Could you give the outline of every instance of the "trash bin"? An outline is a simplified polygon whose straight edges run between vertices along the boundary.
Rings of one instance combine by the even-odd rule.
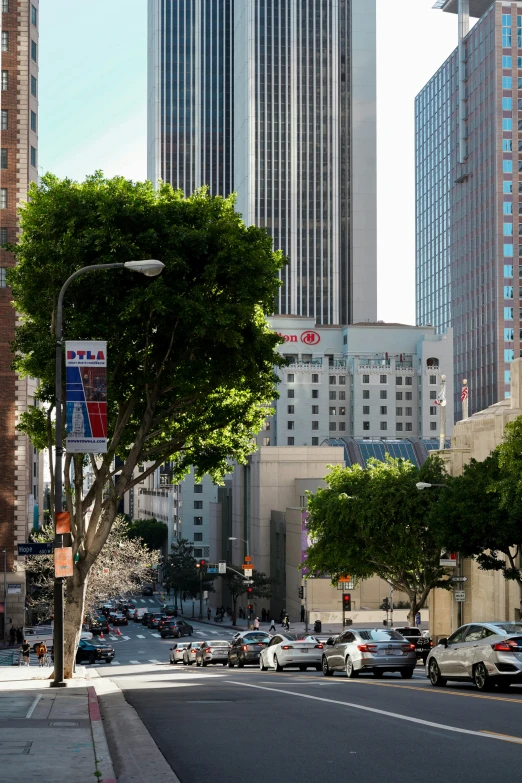
[[[314,633],[321,633],[322,631],[322,624],[320,620],[316,620],[314,623]]]

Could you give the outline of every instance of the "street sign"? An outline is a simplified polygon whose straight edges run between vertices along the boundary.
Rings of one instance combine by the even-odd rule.
[[[462,582],[462,583],[467,581],[467,576],[453,576],[450,581],[455,583]]]
[[[218,565],[219,569],[219,574],[226,574],[226,561],[219,561]]]
[[[243,570],[248,569],[252,569],[254,568],[254,564],[251,562],[247,562],[243,564],[242,567]]]
[[[342,576],[341,578],[340,576],[338,581],[341,583],[349,583],[352,581],[351,576]]]
[[[252,577],[253,573],[253,569],[249,568],[248,569],[244,569],[244,576],[247,577]]]
[[[458,591],[454,591],[454,597],[457,602],[464,602],[466,597],[466,595],[464,590],[460,590]]]
[[[218,572],[218,567],[216,566],[208,566],[207,569],[206,568],[208,574],[217,574]]]
[[[18,556],[35,555],[49,555],[53,553],[53,542],[46,542],[44,543],[32,543],[18,544]]]

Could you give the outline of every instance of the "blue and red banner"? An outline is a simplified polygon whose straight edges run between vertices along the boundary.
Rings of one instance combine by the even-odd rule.
[[[105,453],[107,449],[107,379],[106,342],[98,341],[67,341],[66,349],[66,450],[71,453]]]

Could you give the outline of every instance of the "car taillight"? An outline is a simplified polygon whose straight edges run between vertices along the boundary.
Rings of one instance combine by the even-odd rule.
[[[324,645],[322,644],[316,644],[314,647],[314,648],[319,649],[323,649]]]
[[[409,652],[415,650],[416,648],[417,647],[413,644],[408,644],[410,645],[404,645],[402,646],[402,650],[405,652]]]
[[[508,640],[506,641],[497,643],[492,645],[492,649],[495,651],[507,651],[512,652],[516,649],[518,649],[518,644],[513,640]]]
[[[431,648],[433,645],[433,640],[430,640],[429,644]]]
[[[293,649],[293,646],[291,645],[282,645],[282,649],[284,650]]]
[[[377,645],[373,644],[361,644],[363,645],[358,645],[358,650],[362,651],[363,652],[372,652],[376,650],[377,650]]]
[[[205,652],[209,653],[212,652],[212,648],[209,647],[205,649]]]
[[[191,652],[193,653],[197,653],[197,650],[196,649],[192,649]]]
[[[247,651],[248,650],[248,646],[247,645],[243,645],[242,648],[243,651]]]

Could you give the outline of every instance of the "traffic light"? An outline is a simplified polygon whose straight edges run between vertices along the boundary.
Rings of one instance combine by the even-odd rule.
[[[249,600],[253,599],[253,588],[252,586],[248,586],[247,589],[247,596]]]
[[[342,597],[343,605],[343,610],[346,611],[351,611],[351,594],[349,593],[343,593]]]
[[[207,564],[205,559],[200,559],[196,564],[196,568],[199,569],[201,574],[205,573],[206,571],[206,566]]]
[[[298,595],[299,599],[303,599],[304,597],[304,587],[302,586],[298,588]]]
[[[390,604],[388,596],[383,599],[382,606],[383,610],[385,611],[389,611],[390,607]]]

